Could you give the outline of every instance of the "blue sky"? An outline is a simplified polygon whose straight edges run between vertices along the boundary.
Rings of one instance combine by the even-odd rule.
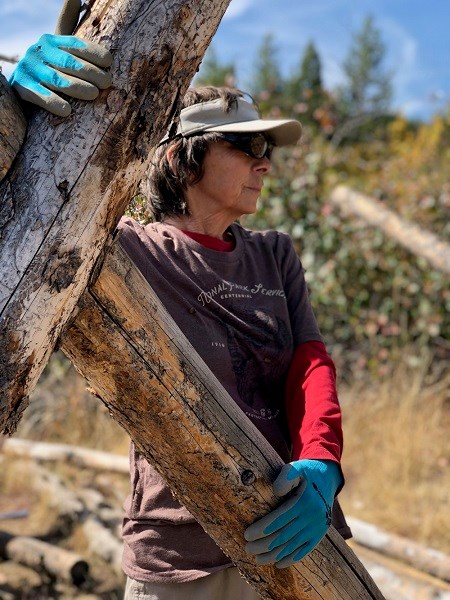
[[[258,49],[265,34],[271,33],[278,49],[278,58],[283,74],[287,75],[298,65],[307,42],[313,41],[322,60],[323,76],[326,87],[333,89],[343,80],[341,65],[348,52],[352,33],[359,30],[366,16],[372,15],[386,47],[386,69],[393,74],[394,107],[410,117],[426,118],[450,103],[450,0],[431,0],[427,2],[416,0],[232,0],[212,43],[220,61],[236,63],[238,83],[244,90],[248,83]],[[0,0],[0,54],[19,55],[43,33],[52,31],[63,0]],[[7,77],[13,67],[5,63],[0,63]]]

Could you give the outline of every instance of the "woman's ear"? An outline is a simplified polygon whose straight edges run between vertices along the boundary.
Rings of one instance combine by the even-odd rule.
[[[178,175],[177,171],[176,162],[174,157],[176,148],[176,144],[172,144],[170,145],[169,145],[166,151],[166,158],[168,162],[169,166],[169,167],[173,174],[176,176]]]

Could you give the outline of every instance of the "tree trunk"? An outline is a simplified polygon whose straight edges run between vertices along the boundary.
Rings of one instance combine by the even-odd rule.
[[[162,136],[177,108],[177,102],[189,84],[230,0],[97,0],[76,34],[91,39],[110,47],[114,55],[112,88],[103,91],[94,103],[72,102],[73,114],[67,119],[56,118],[38,109],[31,122],[26,142],[0,187],[0,262],[2,266],[0,289],[0,431],[13,432],[27,403],[27,399],[49,357],[62,330],[85,288],[92,268],[147,168],[152,148]]]
[[[450,245],[434,234],[425,230],[416,224],[407,221],[391,210],[387,209],[383,204],[370,197],[352,190],[346,186],[340,185],[333,190],[330,196],[331,202],[337,206],[345,213],[349,213],[360,218],[366,223],[382,230],[385,235],[399,243],[415,255],[424,258],[430,263],[431,267],[446,274],[450,274]]]
[[[164,477],[177,497],[199,521],[263,598],[281,600],[360,600],[383,598],[356,557],[333,528],[316,549],[298,566],[283,570],[272,567],[256,567],[254,562],[244,551],[244,528],[277,504],[270,485],[283,463],[278,455],[224,390],[177,327],[145,280],[119,244],[115,244],[103,264],[100,275],[80,300],[78,314],[62,337],[62,348],[106,404],[114,417],[128,432],[142,453]]]
[[[26,121],[18,102],[7,81],[0,71],[0,113],[1,117],[0,124],[0,182],[8,171],[14,159],[19,151],[24,139],[26,130]]]

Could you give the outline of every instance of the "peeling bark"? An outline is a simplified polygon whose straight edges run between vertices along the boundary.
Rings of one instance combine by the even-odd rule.
[[[73,112],[67,119],[55,117],[38,108],[30,122],[26,142],[0,187],[0,262],[2,269],[0,288],[0,432],[13,433],[27,403],[27,399],[47,361],[62,330],[85,288],[92,268],[147,169],[153,147],[163,135],[177,106],[178,100],[188,86],[229,2],[225,0],[96,0],[76,34],[106,45],[113,53],[113,87],[101,92],[97,100],[91,103],[71,100]]]

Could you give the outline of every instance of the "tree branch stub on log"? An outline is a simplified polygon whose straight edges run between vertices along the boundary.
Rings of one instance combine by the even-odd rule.
[[[243,574],[263,598],[281,600],[347,600],[382,599],[381,595],[356,557],[333,528],[316,550],[297,566],[282,571],[272,567],[258,567],[244,551],[243,533],[246,526],[279,502],[272,494],[270,485],[283,462],[270,445],[226,393],[169,316],[147,283],[118,243],[107,256],[97,280],[81,298],[78,315],[63,335],[62,348],[103,400],[116,420],[126,429],[142,453],[162,474],[175,494],[237,565]]]
[[[141,0],[97,0],[77,32],[81,37],[92,39],[109,47],[114,55],[112,88],[102,91],[95,103],[72,102],[73,114],[66,119],[55,118],[39,109],[31,121],[26,142],[0,187],[0,262],[2,266],[0,289],[0,431],[13,432],[26,405],[27,399],[48,359],[60,334],[86,286],[92,268],[147,169],[152,147],[159,141],[170,121],[178,100],[189,84],[230,0],[168,0],[164,2]]]

